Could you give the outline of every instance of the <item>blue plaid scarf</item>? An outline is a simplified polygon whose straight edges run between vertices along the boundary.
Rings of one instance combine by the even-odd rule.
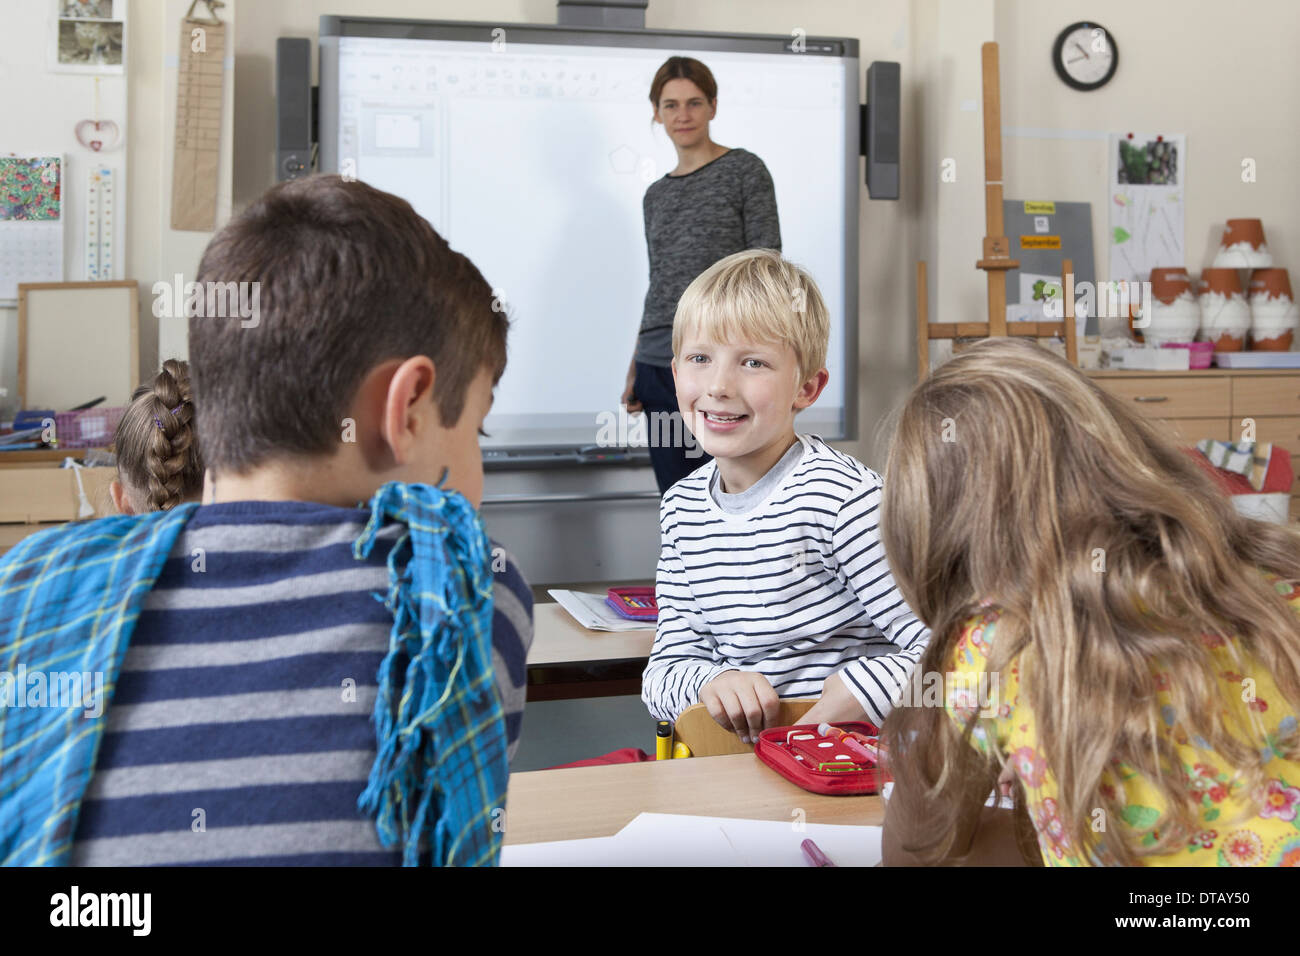
[[[488,541],[477,513],[461,495],[430,486],[389,483],[369,503],[371,517],[353,552],[365,558],[386,518],[402,522],[408,528],[389,558],[390,588],[382,599],[395,615],[389,652],[380,666],[375,714],[378,754],[358,807],[374,816],[382,845],[401,844],[405,865],[419,863],[422,850],[434,865],[496,864],[501,847],[498,809],[504,807],[507,775],[506,733],[491,666],[492,587]],[[65,865],[69,860],[78,812],[95,765],[115,681],[144,601],[196,504],[140,517],[118,516],[42,532],[25,539],[0,560],[0,860],[6,865]],[[17,672],[102,675],[102,696],[94,707],[77,700],[70,706],[12,706],[25,690],[14,677]]]

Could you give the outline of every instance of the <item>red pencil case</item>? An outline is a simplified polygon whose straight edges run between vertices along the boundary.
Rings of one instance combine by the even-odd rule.
[[[795,725],[790,727],[771,728],[760,733],[754,753],[759,759],[785,778],[808,791],[825,794],[860,795],[877,793],[885,771],[843,746],[835,736],[823,737],[818,734],[818,725]],[[832,726],[847,731],[855,731],[873,739],[879,736],[879,729],[866,722],[845,722]]]

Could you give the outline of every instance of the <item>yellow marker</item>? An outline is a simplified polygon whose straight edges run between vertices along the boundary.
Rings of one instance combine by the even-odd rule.
[[[665,760],[671,758],[672,738],[673,731],[671,721],[661,720],[656,723],[656,760]]]
[[[673,746],[672,758],[684,758],[693,756],[692,751],[685,743],[679,741]]]

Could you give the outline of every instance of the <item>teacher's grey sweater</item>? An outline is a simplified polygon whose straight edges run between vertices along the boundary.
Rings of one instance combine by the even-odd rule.
[[[648,187],[643,202],[646,238],[649,257],[649,282],[634,360],[666,368],[672,361],[671,334],[678,301],[690,282],[715,262],[737,252],[753,248],[781,249],[780,229],[773,181],[762,159],[744,149],[734,148],[685,176],[664,176]]]

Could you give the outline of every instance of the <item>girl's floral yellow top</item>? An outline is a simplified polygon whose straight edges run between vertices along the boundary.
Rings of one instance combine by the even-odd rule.
[[[1155,671],[1163,732],[1173,741],[1187,785],[1201,796],[1200,828],[1177,853],[1138,857],[1147,866],[1300,866],[1300,764],[1280,757],[1277,739],[1294,732],[1298,722],[1268,673],[1257,667],[1243,668],[1240,656],[1220,638],[1205,638],[1218,665],[1225,708],[1248,708],[1260,718],[1266,731],[1266,781],[1260,809],[1252,815],[1242,782],[1232,780],[1203,739],[1189,737],[1178,723],[1162,673]],[[963,731],[973,711],[981,714],[970,739],[985,754],[991,740],[1011,763],[1021,783],[1046,866],[1089,865],[1068,840],[1057,808],[1055,779],[1038,750],[1033,715],[1020,691],[1018,658],[1003,675],[985,675],[986,659],[996,632],[997,612],[990,612],[968,622],[957,645],[954,673],[950,675],[945,703],[949,714]],[[1107,840],[1120,838],[1136,851],[1157,841],[1165,806],[1150,783],[1120,762],[1102,774],[1102,792],[1123,807],[1121,821],[1107,820],[1099,808],[1093,828],[1099,833],[1102,854]],[[1300,589],[1279,581],[1277,587],[1300,614]]]

